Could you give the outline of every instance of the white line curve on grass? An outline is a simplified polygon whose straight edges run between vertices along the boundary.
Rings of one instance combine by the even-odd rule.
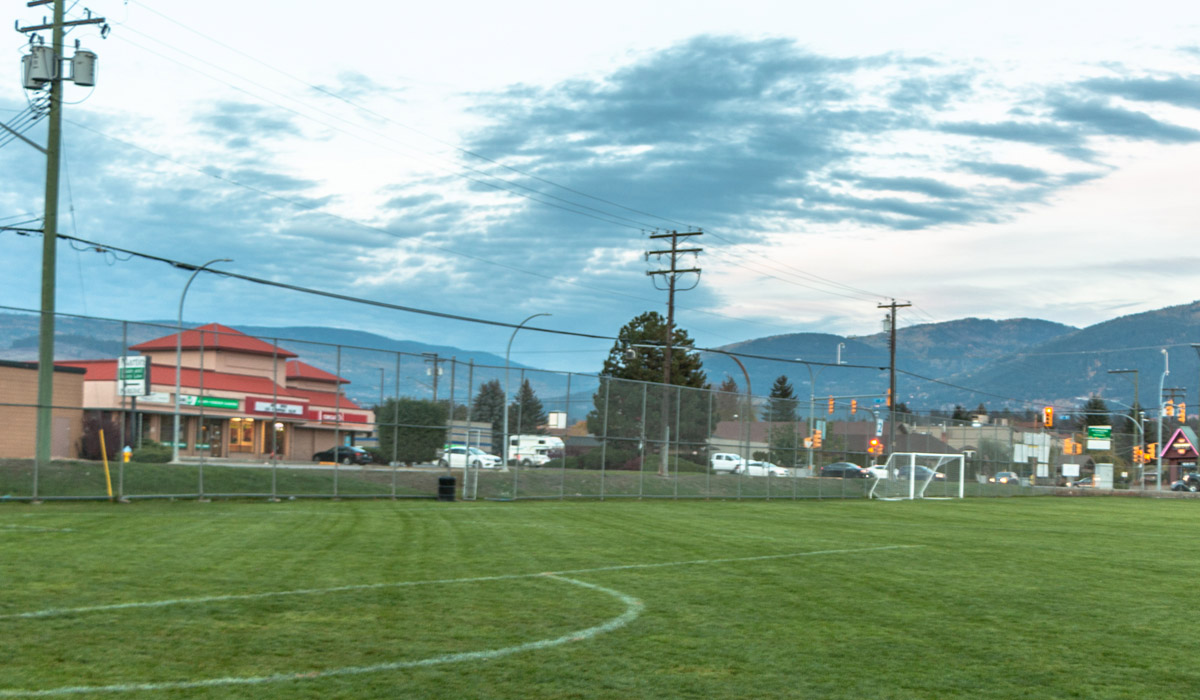
[[[43,618],[97,612],[189,605],[291,596],[324,594],[355,591],[443,584],[489,582],[527,578],[546,575],[555,576],[574,575],[601,572],[775,560],[827,555],[866,553],[915,548],[923,545],[886,545],[866,548],[818,550],[746,557],[703,559],[653,563],[628,564],[533,573],[500,575],[468,578],[362,584],[253,593],[205,596],[66,608],[51,608],[19,613],[0,614],[0,620]]]
[[[372,673],[470,661],[484,662],[519,653],[549,648],[586,640],[618,629],[627,625],[639,616],[645,605],[641,601],[620,591],[554,574],[539,574],[545,577],[603,593],[615,598],[625,604],[625,610],[621,614],[598,625],[556,637],[497,649],[457,653],[411,661],[396,661],[364,666],[355,666],[303,672],[279,673],[260,676],[228,677],[198,680],[143,683],[128,683],[94,686],[70,686],[38,690],[12,689],[0,689],[0,698],[58,697],[68,695],[199,689],[228,686],[247,686]],[[461,581],[473,581],[481,579],[464,579]]]

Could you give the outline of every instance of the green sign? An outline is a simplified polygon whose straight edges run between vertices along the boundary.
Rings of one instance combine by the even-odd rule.
[[[145,367],[125,367],[120,370],[120,380],[144,380],[146,375],[146,371]]]
[[[1095,425],[1087,426],[1087,435],[1088,439],[1100,439],[1104,440],[1111,439],[1112,427],[1107,425],[1103,426]]]
[[[236,410],[240,407],[240,400],[215,397],[182,395],[179,402],[184,405]]]

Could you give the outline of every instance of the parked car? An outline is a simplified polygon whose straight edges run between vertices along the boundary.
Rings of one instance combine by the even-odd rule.
[[[1070,483],[1070,487],[1089,488],[1095,486],[1095,479],[1094,475],[1089,475],[1079,479]]]
[[[313,462],[339,462],[346,465],[357,464],[361,465],[370,464],[373,460],[371,454],[361,447],[351,446],[337,446],[327,450],[315,453],[313,457]]]
[[[791,472],[786,468],[764,461],[753,460],[748,462],[744,469],[739,469],[734,473],[744,473],[749,476],[769,476],[784,477],[791,476]]]
[[[868,465],[864,467],[872,476],[878,479],[888,479],[888,471],[886,467],[881,465]]]
[[[870,471],[856,464],[848,462],[839,462],[821,466],[819,475],[823,477],[858,478],[870,478],[872,475]]]
[[[498,469],[502,466],[500,457],[485,452],[476,447],[465,448],[461,446],[454,446],[444,451],[438,462],[439,467],[462,468],[469,463],[473,468],[492,469]]]
[[[997,472],[997,473],[988,479],[989,483],[1004,484],[1020,484],[1020,476],[1014,472],[1008,471]]]
[[[1200,491],[1200,476],[1196,473],[1187,473],[1179,480],[1172,482],[1171,487],[1171,491],[1181,491],[1196,492]]]
[[[745,461],[739,455],[730,453],[713,453],[710,457],[710,467],[714,473],[736,473],[745,466]]]
[[[896,475],[898,479],[913,479],[923,481],[943,480],[947,477],[944,473],[938,472],[921,465],[915,465],[915,476],[910,476],[909,465],[902,465],[896,469]]]

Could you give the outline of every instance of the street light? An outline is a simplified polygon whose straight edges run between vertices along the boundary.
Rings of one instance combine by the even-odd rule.
[[[1169,356],[1166,348],[1160,349],[1164,359],[1164,369],[1160,379],[1160,388],[1158,396],[1159,406],[1159,412],[1157,424],[1156,463],[1156,490],[1162,491],[1162,442],[1163,412],[1163,396],[1166,378],[1169,374]]]
[[[529,316],[519,323],[510,336],[506,349],[505,362],[505,377],[502,433],[503,439],[501,458],[503,465],[507,468],[509,450],[508,422],[509,415],[508,410],[510,355],[511,347],[516,334],[524,325],[534,318],[541,316],[552,316],[548,313],[538,313]]]
[[[806,362],[801,358],[796,358],[796,362],[801,362],[805,366],[809,373],[810,379],[810,400],[808,416],[808,436],[810,439],[808,450],[808,468],[810,472],[814,469],[812,439],[815,423],[815,380],[826,367],[831,366],[826,364],[822,365],[818,371],[814,374],[811,363]],[[840,365],[840,356],[838,363]]]
[[[182,333],[182,319],[184,303],[188,290],[196,276],[210,265],[221,262],[233,262],[233,259],[222,258],[211,260],[194,269],[183,289],[178,306],[175,378],[174,413],[172,443],[172,463],[177,464],[179,459],[181,371]],[[203,366],[199,370],[203,372]]]

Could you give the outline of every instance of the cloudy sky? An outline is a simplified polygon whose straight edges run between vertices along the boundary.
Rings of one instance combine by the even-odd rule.
[[[888,299],[909,302],[902,325],[963,318],[1041,318],[1078,326],[1196,299],[1199,264],[1192,235],[1200,206],[1200,4],[1180,2],[913,2],[608,2],[601,6],[554,2],[357,3],[347,12],[323,4],[94,0],[89,8],[113,27],[106,40],[93,28],[77,29],[68,37],[100,55],[96,88],[66,87],[61,233],[190,263],[232,257],[225,270],[410,307],[512,323],[535,313],[553,314],[534,325],[608,336],[641,311],[665,309],[666,296],[646,273],[663,267],[652,232],[704,230],[686,244],[703,248],[678,297],[678,320],[704,347],[797,331],[860,334],[877,332]],[[503,354],[510,330],[391,311],[204,275],[188,291],[186,319],[232,325],[334,325]],[[58,310],[123,319],[173,319],[187,273],[166,265],[58,245]],[[40,217],[45,160],[22,142],[0,136],[0,225]],[[0,304],[27,309],[39,305],[41,240],[0,231]],[[595,372],[608,342],[522,333],[512,357],[531,365]],[[10,79],[0,82],[0,121],[23,124],[31,94],[20,89],[21,34],[0,34]],[[22,26],[39,23],[45,11],[18,3],[9,10]],[[44,120],[26,134],[44,141]]]

